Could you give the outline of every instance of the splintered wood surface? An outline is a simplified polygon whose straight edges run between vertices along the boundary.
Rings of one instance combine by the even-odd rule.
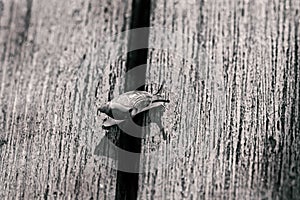
[[[211,1],[172,1],[159,0],[152,4],[151,24],[154,28],[150,34],[150,42],[148,81],[158,83],[166,80],[165,89],[171,102],[166,111],[164,121],[171,138],[169,144],[162,143],[152,147],[156,150],[144,146],[144,160],[148,162],[144,167],[151,172],[140,175],[140,187],[139,194],[141,199],[298,199],[300,194],[300,141],[300,100],[299,39],[300,5],[299,1],[264,0],[244,1],[215,0]]]
[[[150,131],[142,145],[138,199],[297,199],[300,195],[300,53],[299,44],[300,1],[286,0],[182,0],[158,0],[151,3],[150,31],[147,76],[148,90],[155,92],[165,80],[162,96],[170,99],[162,120],[170,140],[164,141],[157,126],[151,124]],[[101,127],[104,115],[97,115],[98,106],[124,91],[125,68],[129,29],[133,1],[84,0],[25,0],[0,0],[0,199],[114,199],[117,171],[112,149],[102,149],[105,132]]]
[[[112,81],[116,78],[107,74],[119,71],[123,68],[125,55],[119,53],[126,51],[127,37],[115,37],[115,43],[110,42],[109,37],[129,28],[131,1],[81,1],[41,0],[31,1],[6,0],[1,2],[4,8],[0,11],[0,53],[1,57],[0,70],[0,137],[1,141],[0,158],[0,199],[41,199],[45,198],[72,199],[112,199],[115,193],[116,171],[107,163],[93,155],[93,150],[105,133],[101,126],[102,122],[96,114],[98,103],[104,103],[108,98],[108,92]],[[118,86],[118,79],[114,85]]]

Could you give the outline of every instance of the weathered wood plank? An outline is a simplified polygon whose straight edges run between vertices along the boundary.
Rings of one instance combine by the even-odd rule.
[[[152,10],[150,36],[148,83],[154,83],[154,91],[162,81],[166,80],[165,93],[172,100],[165,113],[164,122],[170,137],[170,142],[163,142],[156,126],[151,126],[151,134],[143,143],[141,170],[147,172],[140,175],[140,187],[138,193],[140,199],[234,199],[263,199],[267,198],[284,199],[295,199],[300,195],[299,158],[300,107],[299,58],[299,1],[286,0],[224,1],[160,1],[152,1]],[[114,199],[116,179],[115,162],[93,154],[105,134],[101,127],[101,118],[96,115],[97,106],[124,90],[124,75],[127,46],[127,34],[117,34],[128,28],[132,2],[112,1],[31,1],[4,0],[0,7],[0,194],[0,199],[66,198],[75,199]]]
[[[117,37],[112,44],[108,38],[128,28],[131,5],[131,1],[124,2],[120,1],[43,1],[28,1],[5,0],[3,4],[3,12],[0,17],[0,53],[1,57],[0,78],[0,131],[1,137],[8,142],[0,147],[0,199],[7,199],[65,198],[72,199],[111,199],[115,193],[115,187],[116,171],[112,169],[109,162],[93,155],[93,150],[105,133],[101,128],[101,121],[96,114],[97,103],[102,103],[106,101],[110,85],[116,85],[114,92],[118,93],[119,81],[114,78],[124,67],[124,55],[119,52],[126,52],[127,37]],[[113,62],[113,68],[107,64]],[[113,44],[117,46],[109,48]]]
[[[152,30],[149,42],[153,49],[149,53],[149,66],[148,81],[158,83],[166,79],[166,90],[172,101],[165,114],[165,122],[171,137],[170,144],[154,145],[150,136],[144,147],[145,169],[151,172],[140,175],[140,184],[139,195],[141,199],[245,199],[297,199],[300,192],[299,168],[300,164],[299,155],[300,147],[299,142],[299,107],[300,103],[299,92],[299,13],[300,5],[298,1],[200,1],[174,1],[157,1],[153,3],[151,25],[161,30]],[[158,156],[154,156],[153,149],[149,148],[149,142]]]

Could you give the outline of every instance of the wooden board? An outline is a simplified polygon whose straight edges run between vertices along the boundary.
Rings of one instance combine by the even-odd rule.
[[[131,1],[63,1],[59,0],[49,1],[41,0],[35,1],[29,0],[25,1],[5,0],[3,4],[3,11],[0,17],[0,53],[1,57],[0,70],[0,138],[8,143],[0,146],[0,199],[54,199],[111,199],[115,194],[116,171],[111,167],[113,163],[94,155],[94,149],[105,134],[101,127],[101,117],[97,117],[97,105],[107,101],[109,88],[115,85],[115,93],[119,92],[120,81],[115,77],[124,67],[126,55],[119,52],[126,52],[127,37],[112,37],[123,30],[128,30],[131,10]],[[109,41],[111,36],[115,42]]]
[[[167,105],[163,120],[170,142],[163,141],[157,126],[151,126],[149,135],[142,143],[141,170],[138,195],[141,199],[297,199],[300,194],[300,142],[300,101],[299,40],[300,2],[289,0],[233,0],[194,1],[158,0],[151,3],[151,22],[147,79],[149,91],[156,91],[162,81],[166,81],[163,93],[171,102]],[[109,149],[101,149],[105,132],[101,128],[103,116],[98,116],[96,107],[124,91],[125,66],[129,32],[119,33],[129,29],[132,1],[74,1],[46,0],[33,1],[1,0],[0,5],[0,184],[0,199],[113,199],[115,195],[116,177],[115,162],[100,155],[110,154]]]
[[[152,5],[152,9],[150,43],[148,79],[148,83],[158,83],[166,79],[165,90],[171,101],[165,114],[165,125],[171,137],[171,144],[155,144],[150,137],[146,144],[153,144],[144,147],[144,169],[150,172],[140,175],[140,186],[139,193],[140,199],[297,199],[300,193],[299,161],[299,135],[300,131],[299,110],[300,103],[299,66],[299,13],[300,5],[298,1],[203,1],[172,1],[157,1]]]

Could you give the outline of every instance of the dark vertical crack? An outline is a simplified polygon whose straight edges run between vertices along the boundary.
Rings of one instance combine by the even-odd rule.
[[[147,64],[148,48],[144,48],[148,46],[149,30],[145,30],[142,35],[134,31],[130,31],[129,35],[128,48],[130,52],[127,54],[126,71],[128,71],[138,66]],[[139,173],[133,173],[118,171],[117,174],[116,193],[115,200],[126,200],[137,199]],[[132,5],[132,11],[130,29],[134,29],[144,27],[149,27],[150,23],[150,0],[133,0]],[[134,137],[120,131],[120,136],[119,140],[120,148],[124,149],[125,151],[139,153],[141,152],[141,138]],[[145,68],[142,75],[140,71],[137,73],[127,73],[125,79],[125,91],[136,90],[145,90],[145,84],[140,87],[140,82],[145,83],[146,74],[146,68]],[[140,158],[139,157],[131,161],[132,166],[137,166],[137,170],[139,167]],[[127,158],[119,157],[118,161],[118,165],[123,165],[125,161],[128,162]],[[142,117],[135,120],[138,125],[143,125],[143,119]],[[135,48],[133,47],[144,47],[142,48]],[[136,49],[138,50],[130,51],[132,49]]]
[[[26,13],[24,17],[24,29],[23,31],[19,33],[19,46],[22,46],[24,42],[26,42],[28,37],[28,33],[30,25],[30,23],[32,12],[32,0],[27,0],[27,8]]]
[[[4,9],[4,4],[2,0],[0,0],[0,19],[2,17]]]

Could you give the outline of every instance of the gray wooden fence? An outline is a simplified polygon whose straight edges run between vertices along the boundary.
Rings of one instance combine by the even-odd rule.
[[[286,0],[158,0],[151,2],[149,46],[146,83],[155,90],[165,79],[164,95],[171,100],[163,116],[163,122],[170,138],[168,142],[163,141],[156,126],[151,126],[151,134],[142,140],[142,150],[140,168],[138,199],[298,199],[300,195],[300,69],[300,33],[299,29],[300,15],[300,1]],[[126,60],[129,32],[133,1],[85,0],[1,0],[0,5],[0,199],[114,199],[117,175],[115,160],[94,153],[106,133],[101,127],[103,116],[96,115],[98,106],[124,91]]]

